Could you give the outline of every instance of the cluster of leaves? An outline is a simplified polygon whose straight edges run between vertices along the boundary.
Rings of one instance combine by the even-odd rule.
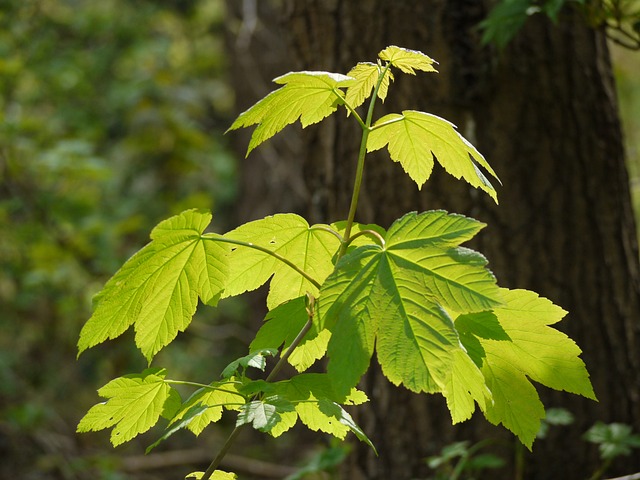
[[[124,264],[95,299],[95,311],[82,330],[78,346],[81,352],[134,327],[136,344],[149,361],[189,325],[199,302],[215,307],[222,298],[236,296],[270,282],[267,318],[250,346],[250,354],[232,363],[222,374],[222,379],[202,386],[184,402],[172,385],[189,383],[168,379],[164,370],[153,369],[114,380],[98,391],[107,401],[92,408],[78,425],[81,432],[113,427],[111,441],[117,445],[147,430],[163,416],[170,422],[163,439],[181,427],[198,434],[207,425],[220,419],[223,408],[237,411],[237,426],[248,425],[277,437],[298,422],[341,438],[350,431],[363,441],[371,443],[342,406],[360,404],[368,399],[357,387],[375,352],[386,378],[415,392],[440,393],[445,397],[454,424],[470,418],[477,405],[491,423],[504,425],[530,448],[545,412],[530,379],[552,388],[595,398],[576,343],[552,327],[567,312],[531,291],[500,289],[482,254],[461,246],[486,226],[477,220],[439,210],[405,214],[388,228],[354,223],[358,192],[358,176],[348,220],[336,223],[312,225],[296,214],[281,214],[253,221],[224,234],[206,232],[212,217],[208,211],[191,209],[159,223],[151,233],[151,242]],[[395,73],[434,72],[434,61],[423,53],[392,46],[381,51],[377,63],[360,63],[346,75],[327,72],[291,72],[274,80],[282,86],[240,115],[230,129],[256,125],[247,153],[288,125],[300,121],[303,127],[317,123],[341,107],[360,124],[363,132],[357,170],[362,174],[366,152],[385,148],[421,188],[437,161],[447,172],[498,199],[489,177],[498,178],[482,155],[446,120],[417,110],[390,114],[373,121],[374,102],[384,100]],[[266,368],[266,357],[280,354],[280,359],[265,381],[247,377],[247,367]],[[275,375],[286,360],[300,373],[287,380],[275,381]],[[307,373],[310,366],[325,355],[328,359],[326,373]],[[370,96],[370,104],[364,119],[356,109]]]

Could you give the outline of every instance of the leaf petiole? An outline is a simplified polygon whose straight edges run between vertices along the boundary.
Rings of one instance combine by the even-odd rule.
[[[308,315],[308,320],[274,367],[266,379],[267,382],[273,380],[285,364],[291,354],[300,343],[304,337],[312,327],[315,307],[315,299],[312,295],[307,294],[309,308],[307,309]],[[242,429],[247,424],[243,424],[235,427],[214,459],[202,476],[200,480],[209,480],[220,464]]]
[[[205,234],[201,235],[202,240],[207,240],[240,246],[257,250],[267,254],[277,259],[293,269],[311,283],[320,290],[321,284],[306,272],[292,262],[281,255],[267,248],[253,243],[236,240],[224,237],[214,234]]]
[[[362,230],[352,235],[346,243],[349,244],[354,240],[359,237],[365,235],[373,237],[378,245],[383,248],[385,247],[385,241],[383,237],[377,232],[373,230]]]

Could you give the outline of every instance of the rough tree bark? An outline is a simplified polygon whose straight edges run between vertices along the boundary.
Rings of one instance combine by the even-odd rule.
[[[380,155],[368,160],[358,220],[387,226],[406,211],[441,208],[473,216],[490,224],[474,246],[486,255],[502,286],[533,289],[571,312],[559,326],[580,345],[600,403],[539,388],[546,406],[564,406],[577,416],[573,426],[553,428],[548,439],[535,443],[533,455],[526,455],[526,479],[584,479],[594,470],[598,452],[579,438],[595,420],[625,422],[640,430],[640,278],[635,224],[632,211],[609,54],[603,33],[587,27],[576,11],[566,10],[556,26],[542,17],[533,17],[503,53],[480,47],[478,24],[487,14],[487,4],[474,0],[376,0],[357,2],[345,0],[251,1],[229,2],[236,58],[233,72],[241,110],[274,88],[267,80],[289,70],[312,69],[345,72],[358,61],[373,60],[380,49],[392,44],[418,49],[440,61],[439,74],[422,74],[415,78],[398,77],[387,102],[377,113],[411,108],[432,112],[453,121],[487,158],[503,181],[497,207],[481,193],[437,172],[419,192],[397,165]],[[357,132],[348,120],[336,117],[301,134],[297,126],[255,153],[244,163],[245,201],[240,212],[243,221],[282,210],[301,212],[314,221],[345,219],[353,174]],[[355,450],[343,479],[404,479],[426,477],[424,458],[453,440],[493,437],[512,442],[511,438],[476,414],[470,422],[452,428],[441,397],[418,396],[390,386],[374,368],[362,382],[372,401],[358,420],[382,453],[379,459],[364,447]],[[629,457],[616,463],[611,475],[640,471],[640,457]],[[503,478],[514,478],[512,469]]]

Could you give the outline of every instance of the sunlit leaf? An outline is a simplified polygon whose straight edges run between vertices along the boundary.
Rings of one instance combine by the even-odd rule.
[[[340,245],[339,239],[321,228],[329,226],[309,226],[305,219],[295,214],[279,214],[247,223],[225,234],[227,238],[250,243],[269,249],[290,261],[320,283],[324,280],[333,269],[332,259]],[[308,292],[316,296],[318,289],[307,279],[286,264],[266,253],[248,247],[238,246],[229,255],[229,276],[223,296],[228,297],[256,289],[272,278],[267,302],[269,310],[284,302],[304,295]]]
[[[437,72],[433,66],[435,61],[420,51],[412,50],[401,47],[394,46],[390,46],[379,52],[379,58],[383,60],[388,61],[394,66],[398,68],[404,73],[415,74],[415,70],[425,71],[426,72]]]
[[[291,72],[274,79],[275,83],[285,85],[279,89],[272,92],[240,115],[234,122],[228,130],[232,130],[257,124],[248,146],[247,155],[256,147],[266,140],[270,138],[288,125],[300,120],[303,128],[320,121],[335,111],[338,105],[343,100],[343,92],[338,88],[349,85],[352,79],[344,75],[335,73],[312,71]]]
[[[498,329],[484,313],[463,315],[456,322],[462,340],[472,353],[475,361],[481,365],[481,370],[493,395],[493,404],[486,404],[485,415],[490,422],[503,425],[517,435],[525,446],[531,447],[545,414],[544,408],[530,379],[553,389],[566,391],[596,399],[584,364],[578,356],[581,352],[575,343],[564,334],[550,326],[560,321],[566,312],[548,300],[526,290],[510,290],[502,289],[502,297],[505,304],[492,309],[499,324]]]
[[[368,367],[375,346],[384,374],[395,384],[401,384],[413,391],[442,392],[457,406],[456,395],[460,400],[461,410],[453,414],[456,419],[466,418],[470,409],[469,403],[463,403],[460,381],[472,381],[469,391],[472,398],[482,403],[489,392],[481,385],[481,377],[472,361],[465,361],[456,351],[462,348],[454,323],[443,307],[456,312],[481,311],[501,304],[499,290],[491,273],[485,268],[486,262],[478,253],[454,246],[472,237],[482,226],[478,221],[437,211],[420,214],[409,214],[395,222],[387,232],[385,247],[366,245],[355,249],[340,260],[335,270],[323,284],[319,301],[320,326],[333,331],[328,348],[328,372],[340,392],[355,385]],[[459,379],[464,374],[467,380]]]
[[[220,470],[215,470],[211,476],[209,480],[235,480],[239,477],[234,473],[225,472]],[[201,480],[205,472],[193,472],[189,474],[184,478],[188,479],[192,478],[196,480]]]
[[[149,361],[162,348],[171,342],[179,331],[184,331],[191,321],[200,297],[203,303],[215,304],[223,289],[227,274],[227,246],[211,241],[204,241],[200,236],[211,220],[211,213],[197,210],[189,210],[160,223],[151,233],[152,242],[132,257],[107,283],[96,299],[94,312],[81,331],[78,346],[79,352],[109,339],[117,337],[133,324],[136,332],[135,339],[137,345]]]
[[[349,71],[348,76],[354,79],[346,91],[345,102],[354,108],[360,106],[372,93],[382,71],[380,65],[373,63],[366,62],[364,63],[359,63]],[[394,80],[391,70],[387,69],[378,90],[378,96],[383,102],[386,98],[390,82]]]
[[[400,114],[393,113],[380,118],[368,136],[367,151],[374,151],[387,146],[392,160],[399,162],[407,173],[417,184],[420,189],[433,172],[434,156],[443,168],[457,179],[464,178],[469,184],[486,192],[497,202],[497,192],[479,166],[483,168],[492,176],[497,179],[496,174],[479,151],[463,137],[452,123],[434,115],[417,111],[407,110]]]

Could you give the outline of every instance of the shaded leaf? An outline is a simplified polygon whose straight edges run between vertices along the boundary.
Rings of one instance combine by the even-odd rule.
[[[251,351],[267,348],[278,349],[282,346],[284,353],[308,321],[308,315],[304,296],[299,298],[283,303],[267,313],[264,324],[260,328],[250,346]],[[327,329],[319,332],[315,323],[289,357],[288,361],[299,372],[305,371],[316,361],[324,356],[330,335]]]
[[[245,369],[249,367],[256,368],[264,372],[266,365],[266,356],[275,356],[277,353],[277,349],[264,348],[257,351],[253,351],[246,355],[233,361],[223,369],[221,376],[224,378],[229,378],[236,374],[240,368]]]
[[[157,423],[161,414],[166,413],[170,410],[175,413],[181,402],[179,395],[176,391],[164,382],[165,371],[158,369],[148,369],[140,374],[126,376],[114,379],[97,391],[101,397],[108,399],[106,402],[94,405],[80,421],[77,427],[78,432],[96,431],[112,427],[111,443],[116,446],[128,441],[138,435],[147,431]]]
[[[265,432],[269,432],[281,419],[282,414],[288,412],[293,412],[294,408],[290,401],[277,395],[272,395],[260,400],[254,400],[242,406],[236,422],[236,426],[251,423],[255,429]]]
[[[207,388],[202,388],[193,393],[189,398],[181,407],[172,420],[170,426],[175,425],[176,421],[182,423],[181,428],[185,427],[197,436],[211,423],[215,423],[221,419],[223,408],[230,410],[238,410],[246,401],[244,396],[239,392],[234,384],[230,382],[214,382]],[[187,422],[184,421],[188,418]]]

